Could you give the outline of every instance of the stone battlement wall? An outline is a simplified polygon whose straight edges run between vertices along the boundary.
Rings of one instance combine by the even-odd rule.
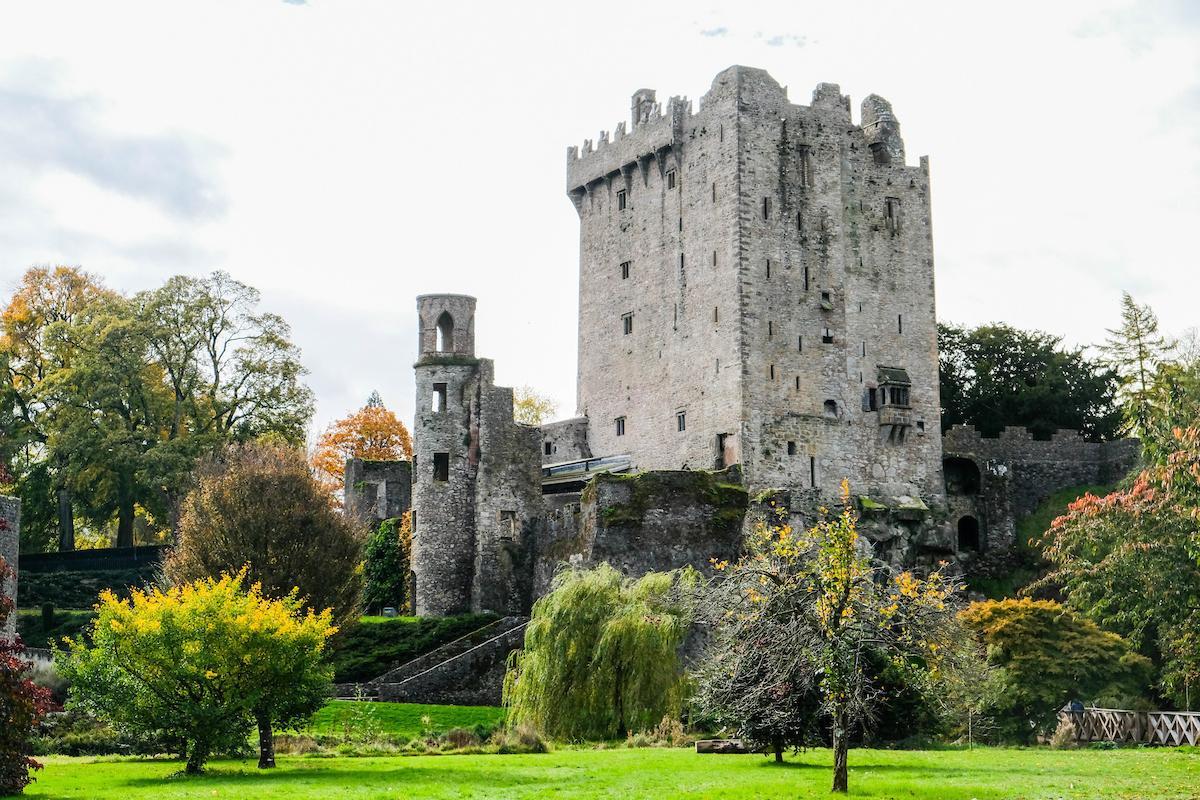
[[[1098,482],[1110,482],[1119,479],[1135,465],[1140,451],[1140,443],[1135,439],[1124,439],[1106,442],[1096,442],[1085,440],[1077,430],[1058,430],[1050,440],[1036,440],[1028,429],[1017,427],[1007,427],[995,438],[983,437],[974,426],[955,425],[943,436],[943,451],[947,457],[958,456],[1009,462],[1071,462],[1100,466],[1096,473]]]

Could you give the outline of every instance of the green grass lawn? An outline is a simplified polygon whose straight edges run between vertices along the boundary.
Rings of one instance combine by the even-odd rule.
[[[316,734],[338,734],[368,717],[377,728],[378,732],[403,739],[412,739],[426,732],[421,717],[428,717],[430,732],[441,735],[453,728],[473,729],[477,725],[490,729],[497,727],[506,716],[503,708],[487,706],[454,706],[344,701],[331,701],[317,713],[307,731]]]
[[[25,796],[52,798],[120,798],[126,800],[189,798],[370,798],[515,800],[529,798],[617,800],[696,798],[740,800],[828,797],[830,753],[824,749],[792,757],[780,768],[761,756],[698,755],[690,750],[567,750],[544,755],[461,755],[372,758],[282,758],[278,769],[268,773],[257,772],[253,761],[211,763],[209,774],[195,778],[170,777],[182,767],[179,762],[52,757]],[[1140,800],[1200,797],[1200,751],[1154,749],[1057,751],[985,749],[970,751],[850,751],[850,795],[870,798],[1013,800],[1076,798],[1136,798]]]

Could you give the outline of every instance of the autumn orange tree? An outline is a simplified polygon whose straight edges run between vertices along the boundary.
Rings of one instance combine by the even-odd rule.
[[[378,392],[372,392],[365,406],[352,414],[331,424],[319,439],[311,457],[312,466],[322,482],[335,492],[344,488],[344,476],[345,462],[353,457],[368,460],[412,460],[412,440],[407,427],[393,412],[384,406]]]
[[[1066,587],[1069,604],[1159,658],[1161,687],[1183,705],[1200,685],[1200,490],[1200,423],[1187,427],[1175,427],[1166,443],[1147,453],[1151,460],[1127,487],[1100,498],[1089,493],[1072,504],[1065,515],[1055,520],[1042,538],[1043,552],[1054,568],[1042,584]]]

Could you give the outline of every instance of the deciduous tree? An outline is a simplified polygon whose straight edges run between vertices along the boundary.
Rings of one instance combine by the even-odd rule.
[[[513,404],[515,421],[527,425],[538,426],[552,418],[557,411],[557,403],[548,396],[540,393],[527,385],[515,388]]]
[[[1051,733],[1059,710],[1072,699],[1091,701],[1101,698],[1121,698],[1141,695],[1148,686],[1152,667],[1148,659],[1132,651],[1128,642],[1056,602],[1025,598],[973,603],[960,614],[965,624],[980,637],[987,647],[990,662],[1003,670],[1004,691],[996,699],[999,720],[1004,737],[1024,742],[1041,733]]]
[[[213,751],[244,744],[252,722],[258,722],[260,733],[260,767],[274,766],[271,724],[292,724],[312,714],[323,704],[331,685],[332,671],[323,658],[325,643],[335,631],[329,612],[308,611],[295,590],[277,600],[264,597],[256,583],[248,585],[245,570],[235,574],[178,585],[168,590],[134,591],[129,600],[118,600],[110,591],[102,594],[89,640],[82,636],[72,639],[56,658],[60,671],[70,682],[69,703],[126,730],[141,734],[154,733],[184,742],[188,773],[200,772]]]
[[[261,442],[232,446],[199,464],[195,488],[184,498],[178,543],[164,563],[166,575],[178,584],[248,568],[248,580],[261,585],[264,596],[279,599],[298,588],[302,600],[316,610],[331,608],[337,625],[351,624],[359,616],[362,584],[360,568],[365,530],[335,508],[332,497],[313,476],[301,449]]]
[[[624,738],[629,731],[648,729],[666,716],[678,718],[682,699],[683,677],[678,651],[691,621],[688,600],[695,573],[650,573],[636,581],[627,579],[606,563],[589,570],[564,569],[555,576],[551,591],[535,603],[522,650],[512,653],[503,693],[512,724],[528,723],[549,736],[571,740]]]
[[[412,443],[410,434],[404,423],[385,407],[378,393],[373,391],[364,407],[349,416],[334,422],[320,437],[312,455],[312,464],[322,481],[334,492],[343,488],[345,464],[348,459],[357,458],[368,460],[412,460]]]
[[[834,752],[833,792],[848,790],[848,750],[852,726],[868,721],[887,693],[877,678],[876,664],[890,661],[910,686],[935,679],[940,663],[954,654],[962,636],[954,617],[953,595],[960,587],[938,570],[923,579],[907,571],[892,575],[884,565],[874,562],[857,532],[857,515],[850,505],[849,485],[843,483],[843,509],[799,533],[784,521],[782,510],[778,519],[760,520],[745,546],[745,555],[734,564],[718,563],[723,578],[718,585],[717,604],[729,610],[715,619],[727,631],[718,641],[728,643],[744,635],[753,645],[734,651],[748,659],[737,664],[718,649],[716,670],[724,666],[744,674],[743,682],[759,681],[765,693],[818,692],[822,717],[829,720]]]
[[[367,538],[364,550],[364,584],[363,601],[365,608],[378,612],[385,607],[393,607],[406,614],[411,608],[411,599],[408,595],[408,578],[410,571],[412,524],[412,512],[408,511],[401,518],[384,520]]]
[[[1084,357],[1083,351],[1062,348],[1061,338],[1037,331],[1022,331],[1003,324],[987,325],[972,329],[943,324],[939,326],[940,387],[943,431],[955,424],[972,424],[985,436],[996,436],[1006,426],[1028,427],[1037,438],[1049,438],[1057,428],[1079,430],[1091,440],[1108,440],[1120,434],[1121,414],[1115,403],[1116,373]]]

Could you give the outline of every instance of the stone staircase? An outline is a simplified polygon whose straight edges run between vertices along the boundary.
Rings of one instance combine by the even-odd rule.
[[[338,696],[345,699],[361,698],[380,701],[464,705],[496,705],[500,703],[508,653],[522,646],[528,617],[510,616],[495,621],[423,655],[402,664],[363,684],[342,684],[335,687]]]

